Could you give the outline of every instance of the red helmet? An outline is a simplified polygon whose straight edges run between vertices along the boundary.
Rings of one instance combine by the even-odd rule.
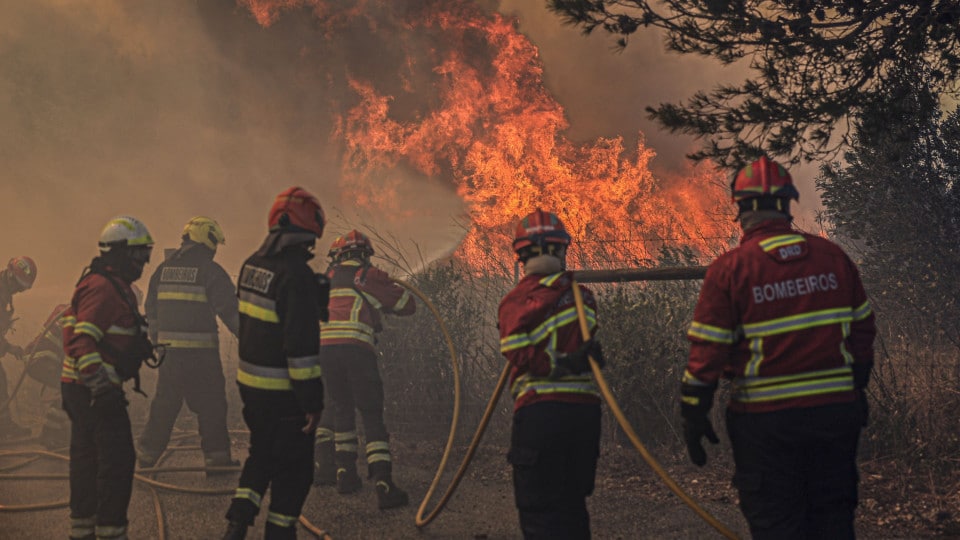
[[[278,195],[270,210],[268,224],[271,231],[278,230],[300,230],[314,233],[318,237],[322,236],[325,224],[325,214],[318,200],[310,193],[299,187],[292,187],[285,190]]]
[[[539,208],[522,219],[517,225],[513,247],[515,253],[528,248],[537,248],[541,253],[544,247],[550,244],[566,246],[570,244],[571,239],[558,217],[553,213],[544,211]]]
[[[37,265],[30,257],[24,256],[20,256],[10,259],[7,266],[7,270],[20,286],[21,290],[26,290],[31,288],[36,278],[37,272]]]
[[[731,184],[732,201],[738,203],[745,200],[766,197],[785,198],[799,200],[799,194],[793,183],[791,176],[784,167],[766,157],[762,156],[738,172]]]
[[[329,258],[337,259],[346,253],[358,252],[361,256],[366,257],[373,255],[374,251],[370,239],[362,233],[356,230],[351,231],[337,238],[332,244],[328,253]]]

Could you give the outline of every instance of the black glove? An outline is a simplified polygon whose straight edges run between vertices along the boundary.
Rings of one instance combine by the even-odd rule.
[[[591,338],[583,343],[578,349],[573,352],[558,356],[556,360],[556,365],[550,375],[554,379],[565,375],[574,374],[580,374],[590,371],[589,359],[591,356],[601,369],[605,366],[605,360],[603,356],[602,345],[596,340]]]
[[[681,412],[683,423],[684,438],[691,461],[696,465],[702,467],[707,462],[707,456],[702,444],[702,438],[706,437],[712,444],[718,444],[719,440],[711,424],[708,416],[711,409],[716,386],[701,386],[686,384],[681,384]]]

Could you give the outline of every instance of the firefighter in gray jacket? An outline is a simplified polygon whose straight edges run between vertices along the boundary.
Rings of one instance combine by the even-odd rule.
[[[227,404],[219,348],[217,316],[232,334],[237,335],[239,325],[238,302],[234,285],[226,271],[213,260],[219,245],[225,243],[223,231],[215,220],[198,215],[188,222],[183,231],[181,247],[160,264],[151,278],[145,304],[152,342],[164,345],[168,351],[159,371],[159,378],[147,423],[139,441],[139,466],[150,467],[156,463],[168,445],[173,427],[184,401],[189,409],[197,415],[200,438],[206,466],[227,466],[240,464],[232,460],[226,420]]]

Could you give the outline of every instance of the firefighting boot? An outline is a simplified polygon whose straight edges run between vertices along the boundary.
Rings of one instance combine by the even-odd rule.
[[[234,521],[230,521],[222,540],[245,540],[248,528],[247,524]]]
[[[318,428],[316,438],[314,456],[314,486],[331,486],[337,484],[337,467],[335,461],[335,448],[332,431],[327,430],[323,428]]]
[[[395,485],[392,479],[392,465],[391,461],[377,461],[369,464],[368,470],[370,477],[374,478],[378,502],[378,506],[380,510],[395,508],[407,505],[410,501],[407,493]]]
[[[336,472],[337,493],[342,494],[350,494],[361,490],[362,482],[357,472],[355,463],[353,464],[339,467]]]

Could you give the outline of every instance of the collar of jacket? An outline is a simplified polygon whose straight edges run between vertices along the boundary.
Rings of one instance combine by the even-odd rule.
[[[742,245],[751,239],[757,236],[763,236],[774,233],[793,231],[790,220],[782,217],[771,217],[762,220],[745,229],[742,237],[740,243]]]
[[[563,271],[562,262],[558,257],[550,255],[540,255],[528,259],[524,266],[525,275],[538,274],[551,274]]]

